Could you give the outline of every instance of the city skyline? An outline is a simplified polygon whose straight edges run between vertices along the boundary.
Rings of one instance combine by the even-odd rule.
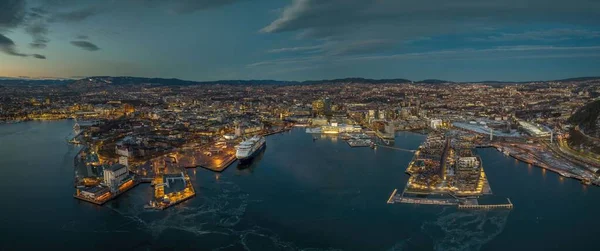
[[[174,78],[201,81],[236,79],[308,80],[359,77],[378,79],[403,78],[414,80],[439,79],[454,81],[527,81],[560,79],[574,77],[596,76],[600,63],[600,36],[599,23],[600,3],[585,1],[485,1],[460,0],[449,3],[442,1],[317,1],[305,0],[283,1],[248,1],[238,0],[216,1],[171,1],[167,2],[147,0],[109,1],[104,2],[60,0],[8,0],[0,3],[0,76],[15,77],[24,76],[31,77],[128,76]]]

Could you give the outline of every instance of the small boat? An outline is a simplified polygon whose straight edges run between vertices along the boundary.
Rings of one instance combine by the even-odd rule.
[[[158,209],[158,206],[156,202],[154,201],[150,201],[148,204],[144,205],[144,209]]]

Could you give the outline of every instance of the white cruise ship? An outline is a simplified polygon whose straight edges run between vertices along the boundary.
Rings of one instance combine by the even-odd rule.
[[[236,154],[236,158],[241,161],[251,160],[254,157],[266,146],[266,142],[264,137],[260,136],[255,136],[245,141],[244,141],[237,146]]]

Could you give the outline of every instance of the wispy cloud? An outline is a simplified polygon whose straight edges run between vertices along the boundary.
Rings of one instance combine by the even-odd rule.
[[[315,61],[319,60],[323,60],[325,58],[322,56],[311,56],[309,57],[298,57],[288,58],[269,60],[256,62],[251,64],[248,64],[247,67],[272,66],[273,65],[285,65],[303,63]]]
[[[16,27],[21,24],[24,20],[26,12],[26,4],[24,0],[0,0],[0,29],[7,29]]]
[[[96,51],[101,49],[96,45],[90,42],[86,41],[71,41],[70,43],[73,45],[85,50],[92,51]]]
[[[0,34],[0,51],[1,51],[8,55],[15,56],[26,57],[27,55],[28,54],[24,54],[17,51],[15,43],[9,38],[5,36]]]
[[[39,20],[34,21],[28,25],[25,29],[26,33],[32,36],[33,40],[30,44],[31,48],[41,49],[46,48],[48,42],[50,41],[47,36],[49,31],[49,30],[48,26],[46,22],[38,19]]]
[[[270,53],[276,53],[295,52],[314,51],[318,51],[322,50],[323,46],[324,45],[317,45],[313,46],[308,46],[294,47],[290,47],[274,49],[267,51]]]
[[[567,1],[557,0],[452,0],[402,1],[386,0],[293,0],[280,12],[278,17],[259,31],[263,33],[292,33],[300,40],[318,41],[325,40],[330,47],[325,46],[322,53],[331,55],[379,53],[402,50],[404,46],[417,46],[418,42],[446,35],[461,36],[468,41],[470,37],[481,37],[479,41],[523,41],[527,40],[546,41],[569,39],[594,38],[599,36],[598,32],[581,29],[554,29],[546,31],[535,31],[520,33],[500,33],[489,35],[492,31],[515,25],[515,19],[527,24],[540,23],[592,27],[600,25],[600,19],[596,18],[600,10],[600,1],[578,0]],[[387,41],[379,43],[360,44],[360,41]]]
[[[447,50],[437,50],[421,52],[414,52],[379,55],[347,55],[327,56],[293,57],[262,61],[257,62],[247,65],[247,67],[269,67],[278,68],[280,65],[290,69],[310,69],[320,65],[328,65],[353,61],[405,60],[498,60],[516,58],[522,59],[533,58],[570,58],[593,57],[600,57],[600,46],[589,46],[571,47],[523,45],[517,46],[500,46],[482,49],[475,49],[471,48]]]
[[[1,34],[0,35],[0,51],[8,55],[12,56],[25,57],[32,56],[39,59],[45,59],[45,56],[38,54],[33,54],[31,55],[19,52],[16,47],[16,45],[13,40]]]
[[[516,41],[525,41],[529,40],[542,41],[555,41],[577,39],[587,39],[596,38],[600,37],[600,31],[596,31],[581,29],[566,29],[562,28],[560,29],[556,29],[533,31],[528,31],[520,33],[502,33],[481,38],[473,38],[470,40],[476,41],[493,42]]]
[[[548,58],[555,57],[559,58],[572,57],[579,57],[584,55],[576,52],[600,52],[600,46],[570,47],[544,46],[537,46],[524,45],[520,46],[502,46],[484,49],[467,49],[445,50],[411,53],[404,53],[387,55],[362,56],[347,58],[343,60],[379,60],[402,59],[443,59],[448,60],[469,58],[482,59],[498,59],[519,57],[520,58]],[[588,55],[593,57],[599,55],[592,53]],[[485,57],[489,56],[493,55],[493,57]]]
[[[63,12],[58,12],[53,14],[49,19],[50,22],[79,22],[84,20],[99,13],[100,12],[100,8],[90,7],[85,7],[80,9]]]

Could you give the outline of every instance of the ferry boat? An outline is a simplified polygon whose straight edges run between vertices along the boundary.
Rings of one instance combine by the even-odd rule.
[[[306,128],[306,133],[315,134],[320,134],[322,133],[322,129],[320,128]]]
[[[266,142],[264,137],[260,136],[255,136],[245,141],[244,141],[237,146],[236,154],[236,158],[242,162],[251,160],[253,158],[266,146]]]

